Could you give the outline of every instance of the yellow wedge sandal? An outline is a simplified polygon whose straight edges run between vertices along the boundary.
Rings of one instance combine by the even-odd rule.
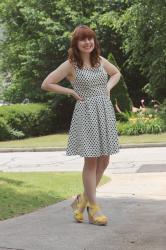
[[[91,205],[87,206],[87,209],[89,221],[90,224],[99,225],[107,225],[108,221],[108,219],[105,215],[101,215],[97,216],[96,213],[101,210],[99,206],[97,205]]]
[[[84,211],[87,205],[88,201],[85,197],[84,194],[79,194],[71,205],[72,209],[73,207],[74,217],[75,221],[79,223],[82,223],[84,219],[83,214]]]

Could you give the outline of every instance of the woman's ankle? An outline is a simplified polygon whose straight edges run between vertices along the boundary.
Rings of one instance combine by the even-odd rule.
[[[94,207],[98,206],[97,202],[96,201],[92,201],[88,203],[89,205],[89,207]]]

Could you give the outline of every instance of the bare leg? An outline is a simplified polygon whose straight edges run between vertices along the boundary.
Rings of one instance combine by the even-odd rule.
[[[97,161],[97,157],[85,157],[84,160],[84,166],[82,175],[84,187],[84,193],[85,195],[88,199],[90,204],[96,204],[96,177]]]
[[[97,161],[96,176],[96,188],[99,183],[102,177],[104,172],[108,165],[109,164],[110,156],[106,155],[105,155],[98,157]]]
[[[96,188],[104,172],[104,171],[108,165],[109,161],[109,156],[104,155],[97,158],[85,158],[85,162],[83,172],[83,176],[84,190],[84,194],[87,198],[89,202],[89,212],[87,213],[92,213],[93,215],[92,214],[94,221],[97,217],[100,223],[101,217],[103,221],[104,224],[106,219],[107,222],[107,218],[103,217],[104,216],[101,210],[100,209],[95,211],[95,215],[93,211],[93,209],[96,209],[97,202],[96,199]],[[95,208],[93,207],[94,205],[95,207]]]
[[[95,203],[96,201],[96,188],[100,181],[102,177],[105,170],[109,163],[110,156],[106,155],[104,155],[97,158],[93,157],[94,158],[90,157],[85,158],[84,168],[82,178],[83,176],[84,190],[84,194],[88,199],[90,202],[91,203]],[[91,198],[88,197],[90,196]]]

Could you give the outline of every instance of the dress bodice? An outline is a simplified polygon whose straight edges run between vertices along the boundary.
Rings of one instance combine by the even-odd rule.
[[[81,96],[85,98],[89,98],[91,97],[103,95],[107,95],[107,88],[108,76],[102,64],[98,65],[100,66],[88,68],[88,67],[79,68],[78,66],[75,66],[75,79],[71,81],[71,84],[74,90]]]

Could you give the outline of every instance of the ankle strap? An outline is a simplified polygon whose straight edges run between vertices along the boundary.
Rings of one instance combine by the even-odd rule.
[[[93,215],[98,211],[100,211],[100,209],[99,205],[95,204],[91,205],[92,204],[89,204],[89,208],[93,211],[90,212],[94,214]]]

